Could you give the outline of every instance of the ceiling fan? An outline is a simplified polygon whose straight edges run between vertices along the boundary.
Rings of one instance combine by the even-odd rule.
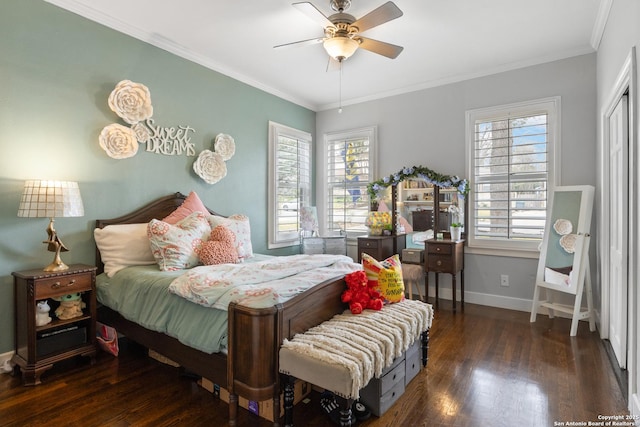
[[[328,17],[321,12],[310,2],[301,2],[293,3],[293,6],[321,25],[324,29],[325,36],[276,46],[275,48],[323,43],[325,49],[330,57],[330,67],[332,62],[340,63],[354,54],[357,49],[361,48],[392,59],[396,58],[402,51],[403,47],[361,36],[360,34],[372,28],[402,16],[402,12],[391,0],[358,19],[345,12],[350,8],[351,0],[330,0],[330,6],[336,13]]]

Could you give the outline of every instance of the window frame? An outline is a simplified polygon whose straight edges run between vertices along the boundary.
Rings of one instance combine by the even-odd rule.
[[[549,201],[554,188],[560,184],[559,174],[561,138],[561,100],[560,96],[551,97],[497,106],[467,110],[465,124],[466,145],[465,149],[466,157],[466,167],[470,191],[466,201],[468,208],[468,220],[465,226],[467,237],[468,253],[474,253],[503,256],[535,258],[539,256],[538,247],[542,239],[531,241],[522,241],[507,239],[479,239],[475,237],[475,213],[476,195],[475,191],[477,179],[475,172],[475,126],[478,121],[487,121],[527,115],[546,113],[548,118],[547,129],[547,209],[544,219],[549,215]]]
[[[367,183],[374,182],[377,175],[377,152],[378,148],[377,135],[377,126],[373,125],[354,129],[325,133],[323,136],[323,143],[321,147],[321,153],[318,153],[318,174],[320,178],[316,184],[317,192],[316,202],[318,209],[320,231],[321,235],[331,235],[337,233],[329,230],[328,223],[329,213],[327,203],[327,197],[330,185],[328,181],[329,177],[328,151],[332,143],[351,139],[366,138],[369,140],[369,167],[368,182],[363,184],[366,188]],[[347,238],[353,238],[367,234],[367,230],[360,232],[346,232]],[[367,211],[370,211],[370,202]]]
[[[269,171],[268,188],[268,249],[275,249],[299,245],[300,241],[300,206],[309,206],[311,201],[313,154],[313,140],[311,133],[297,129],[271,121],[269,121],[268,142],[269,151],[268,156],[268,167]],[[286,137],[307,144],[309,153],[307,169],[308,176],[307,177],[308,187],[306,193],[301,196],[299,189],[297,194],[298,208],[296,211],[296,216],[297,228],[296,232],[290,232],[286,233],[278,232],[278,221],[280,212],[277,198],[279,191],[277,164],[278,146],[281,137]]]

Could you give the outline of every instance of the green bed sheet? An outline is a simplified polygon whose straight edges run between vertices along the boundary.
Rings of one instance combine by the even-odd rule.
[[[197,305],[169,292],[168,288],[171,282],[184,271],[161,272],[156,265],[128,267],[121,270],[110,278],[103,274],[97,275],[97,298],[100,303],[118,312],[125,318],[151,330],[164,333],[177,339],[184,344],[207,353],[225,351],[227,345],[228,315],[227,311]]]

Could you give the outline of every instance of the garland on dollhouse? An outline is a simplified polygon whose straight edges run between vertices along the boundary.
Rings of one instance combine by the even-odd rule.
[[[368,184],[367,191],[371,201],[376,200],[380,197],[380,193],[390,186],[397,186],[397,184],[407,179],[415,178],[419,178],[424,180],[428,183],[441,187],[454,187],[463,198],[469,193],[469,187],[468,180],[459,177],[440,174],[424,166],[414,166],[412,167],[405,167],[396,173],[390,175]]]

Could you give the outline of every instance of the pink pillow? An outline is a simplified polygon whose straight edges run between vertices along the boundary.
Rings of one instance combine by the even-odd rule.
[[[163,221],[170,224],[175,224],[187,217],[194,212],[198,211],[204,213],[202,214],[208,215],[209,211],[200,199],[196,193],[192,191],[187,197],[181,206],[180,206],[174,211],[169,215],[162,220]]]
[[[210,215],[208,219],[212,230],[218,225],[222,225],[231,230],[235,235],[235,245],[240,259],[250,258],[254,256],[253,254],[251,238],[250,223],[249,219],[247,216],[240,214],[235,214],[226,218],[214,215]]]
[[[226,263],[237,263],[239,259],[237,250],[235,246],[235,236],[233,232],[227,228],[221,225],[214,228],[211,232],[208,241],[203,243],[199,250],[198,256],[204,265],[214,265]]]
[[[399,224],[404,226],[405,232],[406,233],[408,233],[413,232],[413,228],[405,218],[398,214],[398,218]],[[379,204],[378,208],[378,212],[388,212],[390,211],[387,205],[382,201],[380,201]]]

